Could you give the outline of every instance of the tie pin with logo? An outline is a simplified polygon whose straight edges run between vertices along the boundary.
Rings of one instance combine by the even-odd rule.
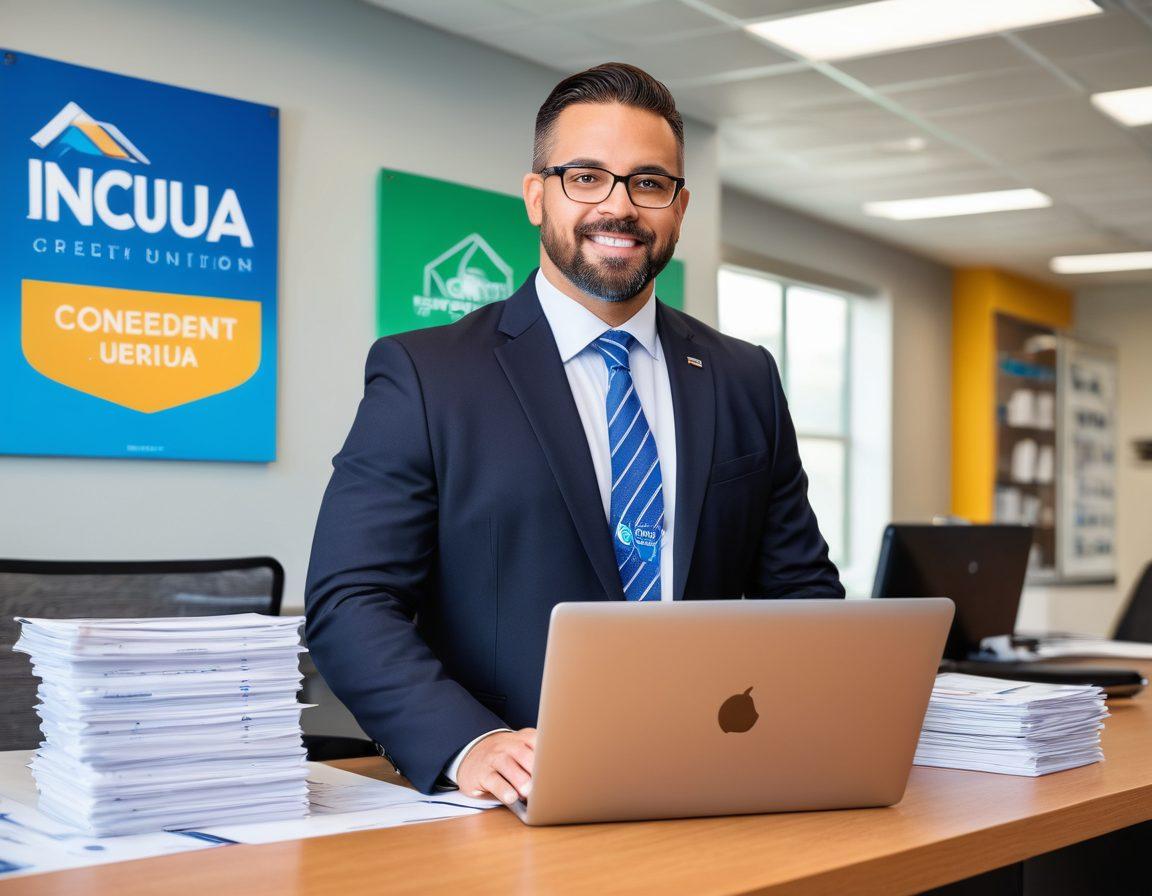
[[[690,356],[686,356],[687,362],[692,366],[699,368],[703,368],[703,363],[700,359]]]

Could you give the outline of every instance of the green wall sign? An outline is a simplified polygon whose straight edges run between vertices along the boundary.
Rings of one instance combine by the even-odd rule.
[[[539,263],[539,234],[527,219],[521,197],[382,168],[378,183],[378,258],[377,335],[385,335],[449,323],[490,302],[507,299]],[[657,279],[656,292],[660,300],[680,310],[684,306],[684,264],[673,259]]]

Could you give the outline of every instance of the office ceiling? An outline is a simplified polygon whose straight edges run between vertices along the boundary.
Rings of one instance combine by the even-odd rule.
[[[1060,277],[1047,268],[1052,255],[1152,250],[1152,126],[1125,128],[1090,105],[1090,93],[1152,85],[1152,0],[1095,0],[1106,12],[1089,18],[832,63],[809,63],[742,30],[749,22],[853,3],[806,0],[366,0],[370,3],[568,74],[602,61],[627,61],[644,68],[671,87],[683,113],[719,128],[721,178],[727,185],[871,235],[953,265],[993,265],[1074,288],[1095,283],[1152,282],[1152,271]],[[863,202],[1016,188],[1033,187],[1053,197],[1050,208],[905,222],[872,219],[861,212]],[[765,234],[764,254],[771,255],[771,234]]]

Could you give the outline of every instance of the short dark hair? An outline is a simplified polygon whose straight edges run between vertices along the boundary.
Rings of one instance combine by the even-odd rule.
[[[554,88],[537,113],[535,127],[532,170],[538,172],[545,166],[551,137],[557,117],[566,107],[580,103],[617,103],[658,114],[667,121],[677,142],[678,156],[683,159],[684,135],[683,119],[677,110],[674,98],[665,85],[638,67],[625,63],[611,62],[599,65],[567,77]]]

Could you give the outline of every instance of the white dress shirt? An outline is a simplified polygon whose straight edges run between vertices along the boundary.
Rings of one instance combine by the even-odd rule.
[[[537,272],[535,286],[540,303],[555,340],[588,443],[605,514],[606,523],[610,521],[612,471],[606,407],[609,381],[608,369],[601,355],[592,344],[599,336],[613,329],[629,332],[635,339],[629,354],[629,364],[636,393],[654,438],[659,459],[664,505],[664,527],[660,563],[660,600],[673,600],[673,538],[675,519],[676,469],[675,420],[669,376],[657,330],[655,293],[626,323],[614,328],[549,283],[542,269]],[[460,763],[471,748],[491,732],[487,732],[466,745],[454,758],[445,775],[455,783]],[[605,538],[611,537],[606,524]]]

